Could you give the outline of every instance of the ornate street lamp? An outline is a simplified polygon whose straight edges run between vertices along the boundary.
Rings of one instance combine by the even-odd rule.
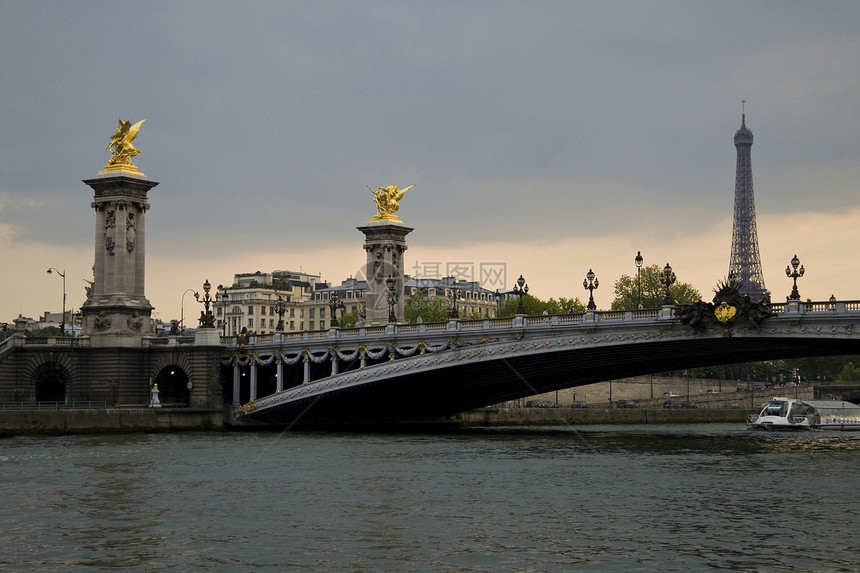
[[[219,301],[223,307],[222,316],[222,336],[226,336],[227,316],[227,310],[229,302],[229,295],[225,286],[216,295],[216,301]]]
[[[338,323],[336,315],[336,310],[340,308],[342,317],[345,310],[345,305],[339,298],[336,292],[334,291],[330,294],[330,299],[328,304],[330,309],[330,326],[333,328],[338,326]]]
[[[449,294],[449,299],[451,300],[452,306],[448,309],[447,313],[449,319],[455,319],[459,318],[459,313],[457,305],[457,301],[461,298],[460,292],[456,284],[451,287]]]
[[[529,288],[524,279],[522,275],[520,275],[515,284],[513,290],[514,294],[519,295],[519,300],[517,309],[516,314],[520,315],[525,314],[525,310],[523,304],[523,295],[528,293]]]
[[[593,290],[598,288],[599,282],[596,278],[595,274],[590,268],[583,282],[584,288],[590,292],[589,301],[587,306],[587,310],[596,310],[596,305],[593,298]]]
[[[641,283],[641,270],[643,263],[644,259],[641,255],[641,251],[637,251],[637,254],[634,260],[637,270],[638,297],[638,308],[641,309],[643,308],[642,302]]]
[[[56,272],[63,280],[63,294],[62,313],[62,317],[60,323],[60,327],[61,335],[63,335],[65,331],[66,301],[66,290],[65,271],[61,272],[57,269],[51,266],[47,271],[48,274],[52,274],[52,272]],[[73,335],[74,333],[74,324],[73,326]]]
[[[202,300],[197,291],[194,294],[195,299],[203,304],[205,311],[201,311],[201,315],[199,319],[200,328],[215,328],[214,323],[214,316],[209,307],[216,301],[210,296],[211,285],[207,279],[203,285],[204,293]]]
[[[797,288],[797,278],[802,277],[805,272],[803,265],[802,266],[796,254],[790,261],[791,267],[787,266],[785,271],[788,278],[793,278],[793,289],[789,298],[791,300],[800,300],[801,297]]]
[[[664,300],[664,305],[673,305],[674,303],[670,294],[670,286],[676,282],[676,276],[668,262],[663,270],[663,276],[660,277],[661,284],[665,286],[666,292]]]
[[[278,296],[278,298],[274,304],[275,312],[279,315],[279,320],[276,327],[276,332],[283,332],[285,328],[283,317],[287,307],[287,303],[282,296]]]
[[[386,280],[387,290],[388,288],[387,299],[389,310],[389,323],[396,323],[397,319],[395,313],[395,307],[399,298],[395,290],[395,285],[396,281],[390,276]]]

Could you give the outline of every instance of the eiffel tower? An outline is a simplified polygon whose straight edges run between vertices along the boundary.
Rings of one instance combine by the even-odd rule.
[[[731,258],[729,268],[729,278],[740,283],[739,292],[750,296],[753,301],[759,301],[769,296],[765,287],[758,245],[751,160],[751,148],[753,144],[753,133],[745,126],[745,113],[742,113],[742,124],[734,137],[734,144],[737,150],[737,159]]]

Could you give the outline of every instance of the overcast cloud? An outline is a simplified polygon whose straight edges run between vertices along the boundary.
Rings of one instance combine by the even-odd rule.
[[[397,214],[415,231],[408,237],[407,268],[421,261],[506,262],[509,284],[522,272],[537,297],[585,297],[581,278],[592,267],[602,282],[595,296],[600,307],[610,306],[614,279],[635,272],[633,258],[640,249],[648,264],[672,264],[680,280],[692,283],[709,300],[712,286],[727,273],[730,250],[736,152],[731,139],[740,124],[742,99],[755,141],[752,151],[759,233],[766,284],[778,301],[791,290],[783,269],[795,251],[808,270],[799,287],[804,298],[860,298],[860,263],[854,253],[860,240],[860,4],[853,2],[145,2],[0,2],[0,108],[4,120],[0,136],[0,318],[59,311],[61,284],[44,272],[50,265],[67,271],[70,307],[84,301],[83,279],[92,279],[94,217],[91,189],[81,182],[101,170],[110,156],[104,148],[119,118],[146,121],[135,144],[141,151],[134,164],[159,186],[151,191],[147,225],[147,294],[161,319],[178,317],[184,289],[231,282],[233,273],[302,268],[336,283],[357,272],[365,257],[359,227],[376,212],[367,186],[412,185]]]

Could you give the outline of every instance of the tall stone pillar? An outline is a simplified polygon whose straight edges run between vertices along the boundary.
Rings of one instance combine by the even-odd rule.
[[[393,279],[397,301],[394,307],[394,313],[398,322],[404,321],[404,265],[403,254],[407,248],[405,236],[413,230],[398,220],[387,220],[375,221],[371,220],[364,226],[358,228],[365,236],[365,247],[367,258],[364,274],[366,278],[365,315],[362,325],[383,325],[389,323],[388,278]]]
[[[94,283],[88,291],[87,301],[81,306],[83,334],[91,336],[93,346],[137,346],[141,337],[155,335],[155,330],[151,316],[152,306],[144,294],[145,251],[144,244],[145,214],[148,209],[147,192],[159,183],[148,180],[141,172],[115,171],[101,172],[96,178],[83,181],[95,191],[92,206],[96,213]]]

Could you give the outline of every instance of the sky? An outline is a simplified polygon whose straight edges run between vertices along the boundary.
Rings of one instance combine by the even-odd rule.
[[[398,216],[410,228],[405,264],[412,276],[428,276],[437,269],[480,280],[490,289],[510,287],[523,274],[534,296],[588,299],[581,282],[591,268],[601,283],[593,295],[599,308],[611,306],[614,282],[623,274],[635,275],[634,257],[640,250],[647,266],[671,264],[680,282],[690,283],[709,301],[718,282],[726,277],[730,258],[736,155],[732,139],[744,113],[755,138],[752,157],[759,244],[766,286],[778,302],[792,291],[784,268],[796,253],[807,272],[797,283],[803,299],[860,298],[860,2],[533,1],[259,2],[26,2],[0,0],[0,288],[0,320],[60,311],[64,284],[49,266],[66,273],[67,308],[79,308],[92,275],[95,218],[92,189],[81,182],[103,169],[110,156],[104,148],[119,119],[145,121],[134,144],[142,152],[133,162],[153,182],[146,221],[147,297],[161,320],[200,313],[187,289],[232,283],[234,273],[299,269],[335,283],[362,273],[364,235],[356,229],[376,213],[369,187],[416,185],[402,199]]]

